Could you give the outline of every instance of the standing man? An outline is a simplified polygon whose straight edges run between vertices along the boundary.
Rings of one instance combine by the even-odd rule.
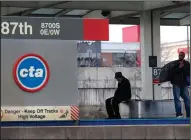
[[[175,107],[176,113],[176,117],[178,118],[182,118],[183,116],[181,108],[182,108],[181,104],[180,97],[183,99],[185,106],[186,111],[186,115],[189,119],[190,115],[190,99],[189,94],[187,81],[187,77],[190,76],[190,63],[188,61],[184,60],[185,56],[185,54],[184,52],[180,52],[179,55],[179,60],[177,60],[177,65],[174,66],[170,72],[171,82],[171,83],[173,86],[173,92]]]
[[[118,87],[114,95],[115,96],[107,99],[106,100],[105,105],[106,103],[106,108],[108,116],[108,119],[120,119],[121,117],[119,111],[119,104],[123,101],[125,101],[131,99],[131,88],[129,80],[124,77],[121,72],[116,72],[115,74],[115,78],[118,82]]]

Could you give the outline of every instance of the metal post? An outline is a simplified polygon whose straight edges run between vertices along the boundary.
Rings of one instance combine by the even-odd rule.
[[[191,15],[191,2],[190,2],[190,15]],[[189,48],[189,54],[191,50],[190,49],[191,49],[191,47]],[[190,86],[190,92],[191,92],[191,86]],[[190,96],[190,100],[191,100],[191,96]],[[191,43],[191,42],[188,42]],[[191,59],[190,62],[191,62]],[[190,41],[191,41],[191,40]],[[191,67],[191,66],[190,66]],[[191,78],[191,77],[190,78]]]
[[[190,44],[189,31],[189,26],[187,26],[187,44],[188,56],[188,61],[190,61]]]

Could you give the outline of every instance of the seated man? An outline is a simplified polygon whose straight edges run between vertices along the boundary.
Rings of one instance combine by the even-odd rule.
[[[107,99],[106,100],[106,108],[108,116],[108,119],[120,119],[121,117],[119,111],[119,104],[123,101],[125,101],[131,99],[131,86],[129,80],[124,77],[121,72],[116,72],[115,75],[115,77],[118,82],[118,87],[114,95],[115,96]]]

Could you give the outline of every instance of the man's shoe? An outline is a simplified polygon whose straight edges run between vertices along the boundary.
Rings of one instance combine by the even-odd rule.
[[[175,118],[179,118],[178,119],[184,118],[183,115],[180,115]]]

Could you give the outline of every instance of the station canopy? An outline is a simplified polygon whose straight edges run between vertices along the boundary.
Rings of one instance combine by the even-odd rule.
[[[113,1],[80,1],[82,2],[76,1],[20,1],[1,1],[1,16],[21,16],[44,17],[70,17],[77,18],[75,17],[82,18],[109,18],[111,24],[131,24],[140,25],[140,12],[145,10],[160,11],[161,25],[168,25],[175,26],[190,25],[190,1],[119,1],[121,2]],[[105,15],[106,17],[102,16]]]

